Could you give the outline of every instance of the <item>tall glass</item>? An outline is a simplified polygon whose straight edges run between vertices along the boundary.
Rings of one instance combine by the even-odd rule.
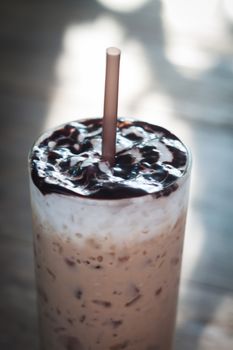
[[[55,193],[43,195],[30,179],[34,237],[35,263],[38,295],[41,350],[116,350],[120,349],[135,350],[171,350],[175,322],[176,310],[188,197],[190,172],[190,161],[183,176],[170,186],[166,187],[161,196],[149,194],[136,198],[114,199],[93,199]]]

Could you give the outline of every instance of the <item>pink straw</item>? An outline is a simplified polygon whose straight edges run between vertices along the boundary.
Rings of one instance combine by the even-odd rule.
[[[106,50],[106,66],[105,89],[104,105],[103,122],[103,128],[102,151],[102,155],[104,160],[108,162],[112,167],[114,164],[116,149],[116,133],[117,121],[118,99],[119,71],[120,58],[121,52],[118,48],[111,47]]]

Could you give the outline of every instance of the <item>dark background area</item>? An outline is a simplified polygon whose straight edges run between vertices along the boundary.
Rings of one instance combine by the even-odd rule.
[[[105,47],[117,45],[122,48],[122,72],[120,86],[120,114],[131,115],[164,125],[179,134],[192,150],[194,162],[190,207],[187,227],[175,345],[175,350],[231,350],[233,346],[233,227],[232,208],[233,188],[232,184],[233,160],[233,6],[231,1],[212,0],[207,2],[177,0],[171,1],[143,0],[131,2],[115,1],[94,0],[44,1],[9,0],[0,2],[0,152],[1,156],[0,177],[0,350],[37,349],[36,297],[35,291],[27,165],[27,154],[35,138],[46,128],[66,120],[74,119],[78,116],[101,115],[102,105],[105,53]]]

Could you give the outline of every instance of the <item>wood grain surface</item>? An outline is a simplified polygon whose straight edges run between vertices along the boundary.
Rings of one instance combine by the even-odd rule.
[[[103,46],[122,45],[122,72],[128,75],[128,91],[120,81],[120,111],[124,114],[143,115],[151,122],[155,114],[159,123],[170,126],[189,144],[193,154],[193,171],[191,196],[185,244],[176,334],[174,350],[233,350],[233,213],[232,209],[233,139],[233,22],[224,6],[226,1],[215,1],[216,8],[204,9],[204,2],[189,1],[190,9],[180,0],[173,0],[177,5],[176,14],[168,1],[141,1],[141,6],[129,11],[105,7],[101,1],[25,1],[8,0],[0,2],[0,152],[1,156],[0,183],[0,350],[38,349],[38,337],[30,210],[28,185],[27,158],[28,151],[33,141],[44,128],[71,117],[66,113],[77,106],[77,115],[87,112],[102,115],[102,103],[93,95],[82,98],[91,88],[103,91],[100,76],[88,77],[88,69],[81,65],[88,45],[95,41]],[[86,68],[87,86],[85,86],[81,73]],[[124,68],[127,57],[134,58],[128,66]],[[94,63],[94,72],[99,70]],[[127,87],[127,79],[122,78]],[[103,68],[105,55],[103,51]]]

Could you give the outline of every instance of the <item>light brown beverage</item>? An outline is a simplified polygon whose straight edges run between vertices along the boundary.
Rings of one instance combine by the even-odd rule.
[[[43,135],[34,146],[31,158],[31,194],[34,230],[34,240],[42,350],[121,350],[170,350],[172,346],[181,263],[189,184],[190,160],[187,150],[174,135],[160,128],[150,131],[147,123],[135,124],[119,127],[121,136],[131,135],[129,139],[133,146],[120,140],[116,157],[116,170],[112,171],[111,184],[120,172],[119,168],[126,170],[123,183],[116,182],[116,187],[111,187],[103,174],[108,174],[109,168],[100,160],[95,163],[93,154],[98,152],[94,120],[88,135],[96,140],[92,144],[92,155],[82,160],[84,165],[76,175],[79,182],[81,173],[90,168],[90,164],[95,164],[99,171],[91,169],[91,175],[87,173],[88,180],[72,187],[70,182],[64,185],[63,180],[52,173],[43,173],[50,163],[61,168],[53,171],[62,172],[64,167],[60,162],[54,162],[56,155],[52,154],[48,157],[48,151],[59,154],[58,150],[64,153],[71,146],[56,140],[54,134]],[[140,164],[141,168],[133,179],[126,173],[136,171],[127,168],[129,159],[125,158],[125,163],[117,158],[130,154],[133,161],[131,165]],[[98,183],[104,184],[99,191],[95,192],[90,184],[91,178],[96,178]],[[47,159],[35,152],[35,147],[41,148],[47,149]],[[173,169],[172,175],[177,174],[177,178],[168,179],[172,166],[180,171],[180,177]],[[137,132],[143,125],[147,125],[148,137]],[[146,176],[140,179],[139,191],[130,181],[136,182],[141,173]],[[76,154],[69,159],[68,172],[74,166]],[[79,146],[84,141],[79,132],[75,137]],[[65,129],[60,127],[60,136],[64,131],[66,139],[70,137]],[[164,164],[166,171],[163,175],[161,168],[154,165]],[[169,141],[164,143],[160,137],[162,132]],[[182,149],[180,154],[172,151],[172,147]],[[76,151],[82,155],[89,151],[80,149]],[[174,159],[182,158],[181,154],[186,158],[175,163]],[[152,162],[150,166],[145,166],[146,159]],[[39,162],[38,157],[45,164],[44,169]],[[77,125],[70,124],[75,129],[82,127]],[[132,137],[133,132],[138,136],[137,140]],[[154,168],[157,175],[151,178]],[[152,148],[146,153],[148,144]],[[82,192],[76,192],[78,185]],[[139,140],[139,134],[143,136],[143,140]],[[157,162],[155,150],[158,150]],[[91,160],[89,166],[86,159]],[[89,190],[88,195],[83,194]]]

